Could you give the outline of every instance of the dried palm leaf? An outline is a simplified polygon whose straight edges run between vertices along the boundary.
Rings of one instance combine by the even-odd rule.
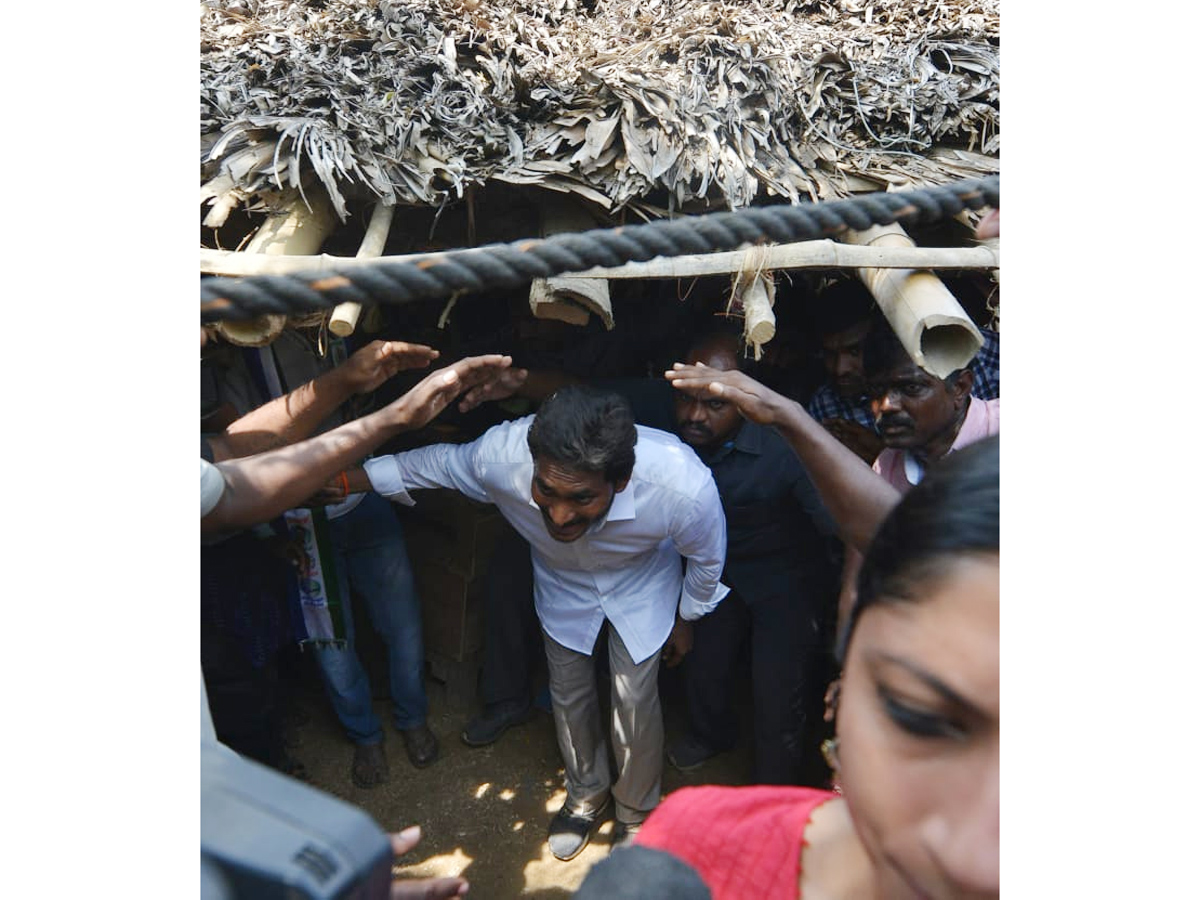
[[[613,209],[629,206],[653,215],[660,192],[671,210],[693,205],[744,206],[766,193],[792,201],[843,196],[855,190],[987,174],[999,169],[999,2],[991,0],[507,0],[205,0],[201,24],[201,177],[215,206],[240,197],[257,204],[279,189],[319,182],[343,219],[349,197],[436,206],[492,179],[576,193]]]

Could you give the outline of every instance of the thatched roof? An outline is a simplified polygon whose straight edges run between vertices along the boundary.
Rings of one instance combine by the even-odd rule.
[[[747,206],[764,192],[796,200],[989,174],[999,169],[999,0],[300,0],[206,0],[202,7],[201,84],[202,196],[254,207],[283,187],[323,185],[341,216],[347,199],[378,197],[401,204],[434,205],[462,196],[466,187],[498,181],[572,191],[609,209]]]

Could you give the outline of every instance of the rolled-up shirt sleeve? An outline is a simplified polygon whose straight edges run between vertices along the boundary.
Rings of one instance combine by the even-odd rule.
[[[726,523],[717,488],[710,475],[695,499],[683,502],[672,536],[673,545],[687,561],[678,613],[684,620],[693,621],[712,611],[730,591],[720,580],[725,562],[727,540]]]
[[[490,502],[478,463],[478,446],[480,441],[467,444],[436,444],[392,455],[373,458],[364,462],[364,468],[374,491],[394,501],[411,506],[416,504],[409,491],[441,487],[453,489],[479,502]]]
[[[201,518],[205,517],[216,507],[222,496],[226,487],[226,482],[220,470],[210,462],[201,458]]]

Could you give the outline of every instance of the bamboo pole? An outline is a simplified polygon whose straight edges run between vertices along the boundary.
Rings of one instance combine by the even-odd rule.
[[[547,278],[536,278],[531,281],[528,300],[531,312],[537,318],[547,318],[585,326],[591,314],[598,316],[609,331],[614,328],[614,320],[608,279],[560,275]],[[594,219],[573,199],[549,197],[543,203],[541,208],[543,236],[582,232],[595,226]]]
[[[827,240],[820,240],[767,246],[766,267],[770,269],[827,268],[977,269],[999,269],[999,246],[944,248],[859,246]],[[238,277],[272,274],[296,274],[319,275],[338,269],[347,269],[374,264],[376,260],[318,254],[301,256],[251,256],[243,252],[213,250],[202,247],[200,254],[200,273]],[[573,276],[615,279],[671,279],[728,274],[742,270],[748,249],[718,253],[662,258],[610,268],[598,267],[576,273],[565,273]],[[408,262],[436,258],[442,254],[433,253],[378,257],[379,262]]]
[[[750,282],[740,295],[744,313],[744,335],[746,343],[754,348],[755,360],[762,359],[762,345],[770,341],[776,334],[776,320],[772,309],[775,293],[772,273],[764,271],[753,275]]]
[[[297,192],[278,214],[270,215],[250,240],[243,255],[247,258],[287,257],[316,252],[336,225],[336,216],[323,192],[314,192],[308,203]],[[278,336],[286,323],[286,315],[264,315],[244,322],[224,321],[217,324],[217,332],[232,343],[244,346],[264,346]]]
[[[995,237],[982,240],[978,243],[982,247],[996,253],[998,256],[999,250],[999,237]],[[998,266],[991,274],[992,279],[999,285],[1000,280],[1000,272]]]
[[[859,267],[856,273],[869,290],[913,361],[940,379],[966,366],[982,346],[983,336],[955,298],[934,273],[912,269],[885,269],[878,267]],[[913,247],[913,242],[899,225],[889,225],[847,234],[846,241],[870,247],[903,249]]]
[[[375,206],[363,240],[356,255],[357,259],[374,259],[381,256],[394,217],[395,205],[381,201]],[[346,337],[353,333],[362,312],[362,305],[354,302],[346,302],[336,306],[330,318],[329,327],[330,331],[340,337]]]
[[[733,275],[728,310],[739,305],[743,316],[743,336],[745,344],[753,348],[755,360],[761,359],[763,345],[774,337],[776,330],[776,321],[773,311],[775,296],[774,274],[766,267],[767,245],[756,245],[746,252],[742,269]]]
[[[595,268],[575,274],[586,277],[665,279],[731,274],[744,268],[748,256],[760,249],[765,249],[764,270],[812,268],[911,268],[982,269],[999,268],[999,251],[983,247],[959,248],[903,248],[854,246],[825,239],[816,241],[798,242],[707,254],[662,258],[610,268]]]

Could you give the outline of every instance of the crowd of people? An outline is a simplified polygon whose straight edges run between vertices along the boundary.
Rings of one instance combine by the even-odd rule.
[[[297,774],[282,741],[282,658],[297,642],[307,646],[352,748],[348,777],[365,789],[390,778],[382,728],[355,642],[352,599],[362,603],[385,648],[392,718],[413,767],[434,764],[440,748],[426,721],[421,611],[400,518],[391,504],[419,505],[421,490],[448,489],[495,507],[511,527],[485,578],[481,711],[464,724],[463,743],[486,747],[529,718],[536,691],[533,666],[544,663],[567,799],[548,822],[548,849],[560,861],[576,858],[605,819],[615,819],[611,861],[594,866],[578,896],[982,897],[998,895],[998,621],[999,349],[992,331],[972,364],[939,379],[915,365],[859,282],[841,278],[818,296],[818,332],[827,382],[802,399],[772,388],[747,359],[738,332],[715,320],[695,333],[681,359],[659,377],[589,378],[496,355],[469,356],[433,371],[395,399],[365,413],[354,404],[405,370],[432,368],[440,352],[423,344],[378,340],[325,364],[304,347],[238,351],[209,369],[202,423],[202,669],[217,737],[240,753]],[[754,771],[746,788],[685,788],[663,799],[663,765],[692,772],[738,743],[737,666],[748,658]],[[467,443],[422,442],[400,452],[371,455],[403,433],[419,431],[453,403],[463,413],[516,396],[535,404],[535,412],[497,423]],[[679,666],[685,731],[667,742],[659,689],[660,668]],[[463,879],[445,879],[426,895],[451,897],[465,890]],[[603,719],[602,685],[611,693],[609,722]]]

